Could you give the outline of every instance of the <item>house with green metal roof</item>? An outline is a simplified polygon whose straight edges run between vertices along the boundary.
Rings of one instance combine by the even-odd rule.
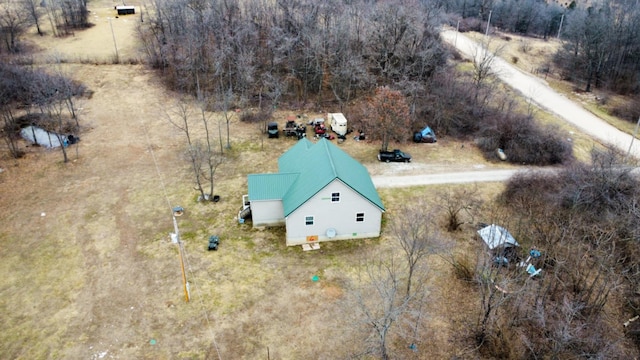
[[[356,239],[378,237],[380,233],[382,214],[385,209],[366,168],[342,150],[324,138],[315,143],[303,138],[278,159],[278,173],[270,174],[249,174],[248,179],[248,198],[254,227],[286,225],[286,242],[287,246],[327,241]]]

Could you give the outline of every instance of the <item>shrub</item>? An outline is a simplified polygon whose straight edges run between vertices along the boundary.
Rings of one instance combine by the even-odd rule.
[[[640,116],[640,100],[631,100],[613,108],[611,112],[612,112],[612,116],[613,115],[633,123],[637,121]]]
[[[529,172],[520,172],[511,177],[507,182],[504,191],[500,194],[499,201],[517,211],[522,211],[526,209],[539,208],[544,212],[547,207],[554,205],[556,194],[559,190],[560,182],[557,174],[550,174],[539,172],[527,171]]]
[[[479,32],[484,31],[482,28],[482,21],[477,18],[473,17],[469,17],[461,20],[459,26],[459,30],[460,32],[481,31]]]
[[[240,121],[248,123],[254,123],[265,122],[272,118],[272,114],[270,111],[262,110],[260,111],[248,111],[243,113],[240,117]]]
[[[471,282],[475,281],[475,267],[471,260],[468,257],[460,255],[453,255],[449,261],[453,267],[454,272],[455,276],[459,279],[467,282]]]
[[[482,139],[478,144],[488,158],[496,158],[496,148],[502,148],[507,156],[507,161],[518,164],[541,165],[551,165],[565,163],[573,159],[571,143],[563,137],[555,126],[543,126],[536,124],[530,116],[517,114],[508,114],[498,119],[493,127],[484,131]]]

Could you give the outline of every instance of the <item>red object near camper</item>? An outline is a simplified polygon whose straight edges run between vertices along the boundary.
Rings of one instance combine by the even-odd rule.
[[[314,128],[315,134],[320,135],[322,135],[326,133],[326,128],[324,124],[316,124]]]

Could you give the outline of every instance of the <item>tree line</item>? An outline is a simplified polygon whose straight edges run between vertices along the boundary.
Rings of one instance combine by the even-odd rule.
[[[429,2],[407,1],[376,2],[310,1],[281,0],[273,2],[256,0],[215,2],[173,0],[154,2],[148,26],[142,27],[142,38],[150,64],[162,69],[171,86],[194,93],[199,90],[222,92],[232,88],[238,103],[250,102],[260,97],[277,107],[278,95],[290,91],[294,100],[303,102],[333,100],[343,105],[363,91],[371,90],[374,85],[404,82],[419,87],[445,60],[444,51],[438,40],[439,11]]]
[[[537,125],[530,114],[519,115],[513,100],[503,97],[496,102],[495,83],[489,82],[488,63],[476,68],[481,77],[460,74],[447,61],[452,53],[438,38],[447,6],[436,1],[396,0],[381,2],[357,1],[304,1],[282,0],[273,2],[232,0],[216,2],[173,0],[159,0],[152,3],[153,10],[139,29],[148,62],[159,70],[170,87],[195,95],[224,99],[227,108],[257,106],[264,118],[283,103],[292,108],[310,106],[319,109],[330,106],[346,114],[352,126],[367,133],[372,140],[404,142],[410,140],[414,131],[430,124],[439,134],[460,137],[477,136],[488,140],[482,143],[488,157],[495,157],[496,147],[508,148],[513,155],[508,161],[544,165],[564,162],[570,158],[570,147],[557,132]],[[513,135],[504,132],[500,121],[514,123],[524,119],[527,125],[518,128],[529,132],[530,143],[517,141]],[[380,93],[395,97],[395,115],[381,119],[375,105],[384,103]],[[257,119],[253,114],[243,114],[244,119]]]
[[[21,41],[21,38],[30,27],[35,26],[38,34],[42,36],[46,33],[45,28],[49,28],[54,36],[64,36],[72,34],[74,30],[81,29],[89,27],[87,1],[83,0],[47,0],[43,1],[37,0],[0,0],[0,38],[2,42],[0,53],[18,53],[24,51]],[[46,22],[50,26],[45,26]]]
[[[70,79],[61,73],[49,73],[42,70],[0,63],[0,116],[2,120],[2,137],[11,156],[15,158],[21,157],[24,153],[18,143],[20,129],[27,126],[36,126],[51,132],[57,136],[60,144],[64,142],[63,136],[66,134],[79,135],[80,127],[76,103],[76,99],[84,94],[86,90],[85,86]],[[64,162],[68,161],[67,147],[61,146]]]

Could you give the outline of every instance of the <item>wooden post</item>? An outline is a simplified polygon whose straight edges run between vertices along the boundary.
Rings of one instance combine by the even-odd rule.
[[[177,217],[173,216],[174,230],[179,248],[179,252],[181,271],[182,274],[183,288],[185,296],[185,301],[188,302],[190,301],[190,297],[187,279],[186,276],[185,268],[184,264],[183,245],[180,239],[179,231],[176,218]]]
[[[178,241],[179,249],[181,269],[182,272],[183,288],[185,296],[185,302],[189,302],[190,300],[189,288],[186,276],[183,254],[183,247],[182,243],[179,239]]]

